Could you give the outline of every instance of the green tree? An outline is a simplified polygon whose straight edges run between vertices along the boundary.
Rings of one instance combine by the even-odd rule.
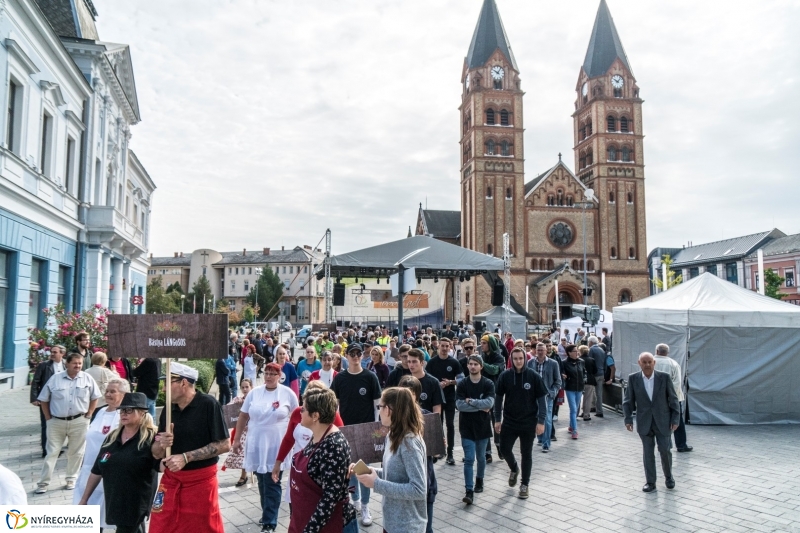
[[[262,272],[254,286],[247,297],[247,303],[255,309],[258,320],[263,321],[278,315],[279,310],[276,304],[282,296],[284,291],[284,284],[269,266],[262,268]]]
[[[156,276],[151,282],[147,284],[147,296],[145,308],[145,313],[155,313],[159,314],[168,313],[181,313],[180,295],[176,293],[167,293],[161,285],[161,276]]]
[[[177,281],[168,286],[166,289],[166,293],[177,292],[180,294],[183,294],[183,290],[179,282]]]
[[[191,291],[186,297],[186,307],[189,309],[184,311],[188,312],[203,313],[203,301],[213,300],[213,292],[210,283],[205,275],[201,275],[193,285]],[[205,313],[213,313],[212,305],[207,302],[205,308]],[[191,307],[196,304],[196,309]]]
[[[776,299],[781,300],[785,295],[780,293],[780,288],[786,279],[777,274],[771,267],[764,272],[765,284],[765,295]]]
[[[671,288],[682,283],[682,275],[676,273],[672,268],[673,261],[668,253],[662,257],[662,269],[667,268],[667,289]],[[651,280],[659,290],[665,290],[662,278],[655,278]]]

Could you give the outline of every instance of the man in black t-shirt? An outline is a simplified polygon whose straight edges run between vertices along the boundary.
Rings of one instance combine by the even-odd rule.
[[[347,355],[348,367],[346,371],[339,372],[333,380],[330,388],[336,395],[339,401],[339,412],[344,425],[351,425],[375,422],[377,417],[377,405],[381,396],[381,389],[377,376],[372,372],[365,370],[361,364],[363,349],[360,343],[351,343],[347,349]],[[372,525],[372,519],[368,506],[370,498],[370,489],[358,482],[354,474],[350,480],[350,487],[356,487],[352,494],[354,507],[361,512],[361,523],[365,526]]]
[[[424,370],[424,353],[416,348],[409,350],[408,362],[408,366],[412,376],[419,380],[422,388],[422,392],[420,396],[420,407],[433,413],[440,414],[442,410],[442,406],[444,402],[444,396],[439,381]]]
[[[175,524],[179,522],[181,526],[180,531],[205,531],[211,533],[224,533],[222,518],[219,508],[218,485],[216,471],[218,456],[231,450],[230,440],[220,404],[212,396],[196,391],[195,386],[199,373],[196,369],[180,363],[172,363],[168,379],[171,392],[171,407],[172,427],[166,428],[166,411],[162,412],[159,423],[159,431],[151,448],[154,458],[162,460],[165,470],[153,504],[150,532],[176,531]],[[167,457],[167,450],[171,446],[171,455]],[[192,503],[180,505],[180,501]],[[180,495],[185,489],[188,494]]]
[[[454,428],[456,389],[457,380],[464,378],[460,363],[450,355],[451,349],[451,340],[447,336],[439,340],[438,353],[428,362],[425,370],[432,376],[438,380],[443,393],[444,399],[442,418],[446,423],[447,447],[447,464],[456,465],[453,456],[453,449],[455,434]]]
[[[464,462],[464,471],[466,494],[462,501],[468,505],[473,503],[474,492],[483,492],[483,479],[486,462],[486,449],[492,436],[491,419],[491,412],[495,399],[495,389],[492,381],[482,376],[483,360],[479,355],[468,355],[467,360],[468,376],[460,381],[456,388],[456,405],[459,411],[459,430],[465,455]],[[473,462],[477,458],[478,464],[477,475],[473,484]]]
[[[517,347],[511,351],[512,367],[501,374],[497,383],[494,409],[496,433],[501,434],[501,445],[502,453],[511,471],[509,478],[509,486],[515,487],[520,470],[513,453],[514,442],[519,438],[522,469],[522,478],[518,497],[524,499],[528,498],[528,488],[532,466],[532,450],[535,437],[543,433],[547,410],[546,405],[546,396],[548,392],[541,377],[533,370],[526,366],[526,354],[523,348]]]
[[[410,344],[404,344],[399,347],[395,368],[390,373],[386,384],[386,388],[398,386],[401,378],[406,375],[410,375],[410,371],[408,369],[408,353],[411,349]]]

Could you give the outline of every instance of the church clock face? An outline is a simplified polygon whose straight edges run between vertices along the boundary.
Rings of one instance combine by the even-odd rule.
[[[465,78],[464,84],[465,86],[465,90],[468,91],[470,86],[470,76],[468,73]]]
[[[504,76],[504,70],[503,68],[499,66],[494,66],[491,71],[491,75],[494,80],[502,80]]]
[[[550,226],[548,233],[548,236],[550,240],[555,246],[562,247],[568,246],[573,241],[574,235],[572,228],[567,224],[563,222],[558,222]]]
[[[619,75],[614,75],[611,80],[612,86],[616,89],[620,89],[623,87],[624,83],[624,79]]]

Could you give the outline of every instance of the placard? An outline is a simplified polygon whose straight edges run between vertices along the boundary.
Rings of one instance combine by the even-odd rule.
[[[384,426],[379,422],[342,426],[340,430],[350,445],[351,455],[350,461],[354,463],[360,459],[368,464],[381,462],[383,457],[386,436],[389,428]],[[426,446],[426,452],[428,456],[444,455],[446,451],[440,414],[432,413],[423,416],[424,428],[423,439]]]
[[[223,415],[228,429],[233,429],[236,427],[240,414],[242,405],[241,401],[236,403],[230,403],[222,406]]]
[[[228,356],[228,314],[154,314],[148,315],[126,314],[109,314],[108,319],[108,341],[109,353],[123,357],[136,358],[220,359]]]

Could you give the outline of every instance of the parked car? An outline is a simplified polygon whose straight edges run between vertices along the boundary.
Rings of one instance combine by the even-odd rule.
[[[289,321],[285,321],[283,325],[283,331],[287,332],[291,331],[292,327],[292,325]]]
[[[297,332],[295,336],[298,342],[305,343],[311,334],[311,326],[306,326],[308,327],[304,327]]]

